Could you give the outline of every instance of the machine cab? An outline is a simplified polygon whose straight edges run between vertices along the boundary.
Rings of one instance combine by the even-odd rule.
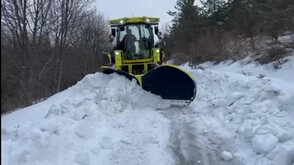
[[[115,49],[120,50],[122,50],[123,54],[123,59],[127,60],[140,59],[146,59],[151,58],[151,51],[154,47],[154,44],[153,29],[151,25],[147,24],[137,23],[139,24],[131,24],[123,26],[119,26],[117,29],[116,45]]]
[[[161,63],[164,57],[164,53],[155,43],[155,38],[156,34],[160,39],[160,33],[158,32],[158,28],[159,18],[149,17],[132,17],[128,18],[122,18],[108,21],[111,27],[110,42],[114,43],[113,51],[108,53],[110,61],[110,65],[115,67],[116,70],[121,70],[135,75],[139,74],[143,74],[155,68],[157,64]]]
[[[155,40],[154,36],[157,35],[159,38],[158,32],[158,28],[159,18],[149,17],[132,17],[128,18],[122,18],[108,21],[111,27],[111,33],[110,38],[111,42],[115,41],[114,51],[121,51],[122,60],[126,62],[131,60],[135,60],[138,62],[142,61],[139,59],[145,59],[144,61],[145,63],[147,58],[153,61],[154,57]]]

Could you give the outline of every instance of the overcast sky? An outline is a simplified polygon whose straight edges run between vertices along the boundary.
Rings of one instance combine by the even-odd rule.
[[[124,17],[141,16],[147,16],[160,17],[161,21],[160,26],[172,20],[172,17],[167,14],[168,10],[175,11],[174,7],[176,3],[177,0],[96,0],[96,2],[97,10],[103,14],[108,19],[112,19]],[[197,0],[196,4],[199,4],[198,0]]]

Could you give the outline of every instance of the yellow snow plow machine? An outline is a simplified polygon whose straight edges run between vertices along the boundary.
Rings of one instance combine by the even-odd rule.
[[[196,95],[196,83],[191,75],[176,65],[166,64],[163,63],[165,55],[163,43],[161,41],[161,34],[158,29],[159,18],[151,17],[128,17],[111,20],[109,22],[111,29],[110,42],[115,42],[112,52],[105,53],[109,56],[109,66],[102,66],[102,73],[109,74],[116,73],[125,77],[131,80],[135,79],[138,84],[145,90],[169,100],[175,105],[188,105],[193,101]],[[158,41],[154,42],[156,38]]]

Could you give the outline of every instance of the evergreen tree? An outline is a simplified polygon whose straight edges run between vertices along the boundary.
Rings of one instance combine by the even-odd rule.
[[[203,6],[201,9],[201,16],[204,23],[206,27],[212,27],[213,30],[215,30],[215,28],[220,29],[231,29],[233,25],[233,0],[228,0],[227,2],[223,0],[210,0],[204,1],[202,0],[201,2]]]
[[[173,22],[171,29],[170,35],[168,40],[168,44],[171,45],[170,49],[175,52],[177,53],[181,53],[182,55],[181,59],[187,61],[187,60],[191,61],[193,56],[190,50],[191,47],[194,47],[195,42],[197,42],[197,38],[199,34],[200,30],[199,25],[199,14],[197,6],[194,5],[195,1],[196,0],[178,0],[175,7],[176,11],[169,11],[168,13],[172,16],[174,17]]]

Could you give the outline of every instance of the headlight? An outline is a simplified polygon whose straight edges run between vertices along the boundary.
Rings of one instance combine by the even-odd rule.
[[[123,24],[125,22],[122,20],[120,20],[120,24]]]
[[[116,50],[115,55],[119,55],[119,52],[117,51]]]

